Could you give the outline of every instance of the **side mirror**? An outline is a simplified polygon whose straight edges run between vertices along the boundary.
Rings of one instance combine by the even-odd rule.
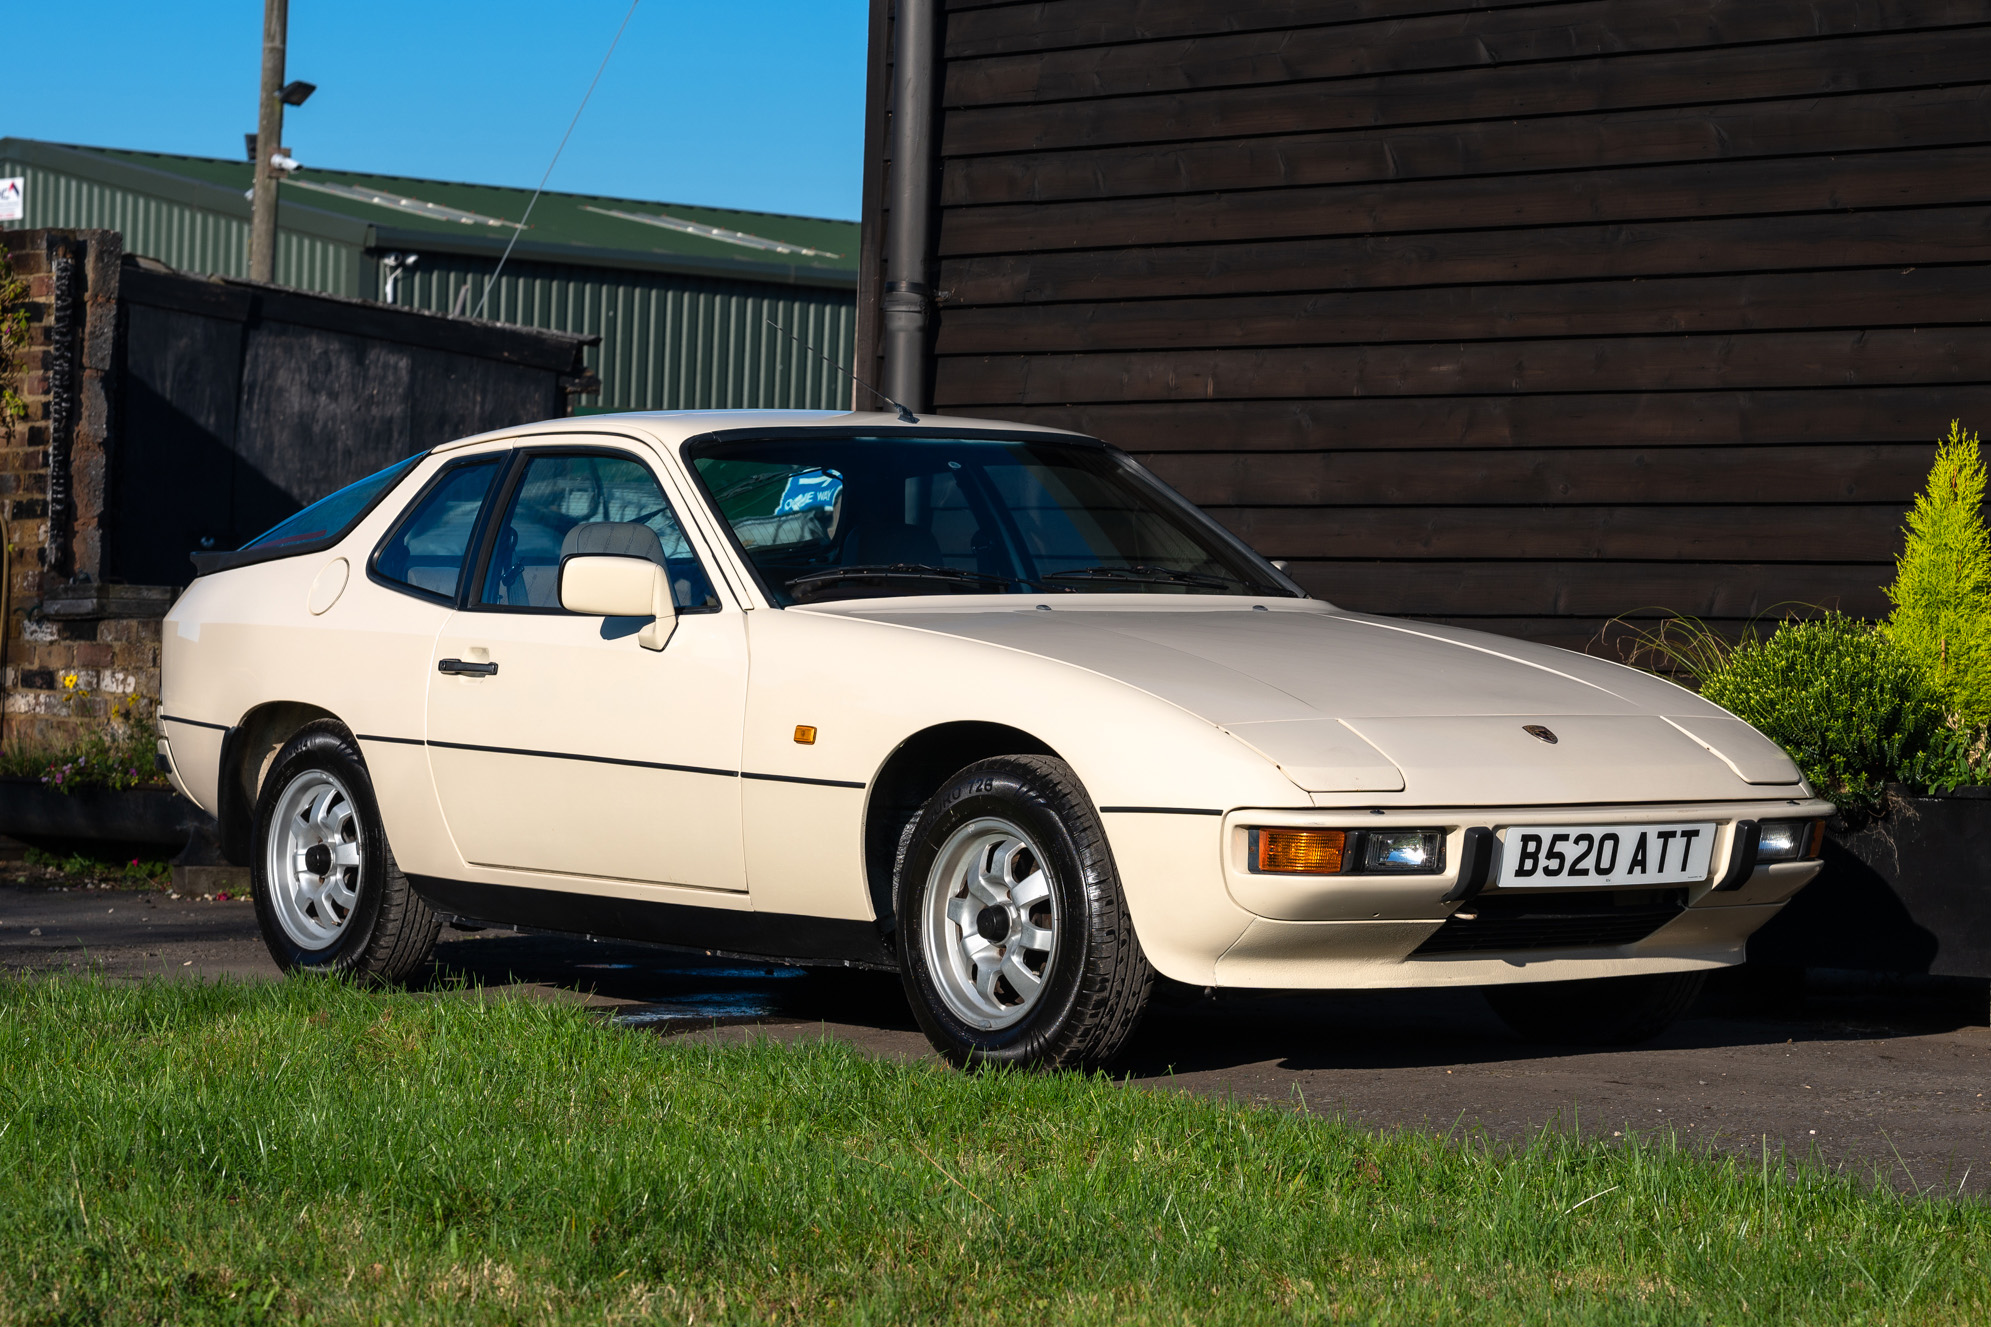
[[[675,630],[676,614],[666,568],[649,559],[610,555],[571,555],[562,560],[559,571],[559,596],[562,607],[572,613],[610,617],[645,617],[653,620],[638,634],[638,642],[645,649],[662,650]]]

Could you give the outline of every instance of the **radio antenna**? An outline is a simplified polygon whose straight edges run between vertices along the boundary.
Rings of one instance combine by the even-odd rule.
[[[832,360],[798,336],[770,318],[763,318],[766,323],[843,375],[893,408],[897,413],[900,422],[916,424],[921,421],[908,407],[884,394],[861,379],[855,373]]]

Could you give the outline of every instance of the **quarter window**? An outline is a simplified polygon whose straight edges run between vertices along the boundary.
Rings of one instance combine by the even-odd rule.
[[[521,609],[559,609],[558,574],[561,557],[572,545],[572,533],[585,524],[612,522],[643,526],[656,537],[654,559],[669,572],[675,606],[683,613],[716,609],[720,603],[656,478],[646,466],[627,456],[555,454],[530,459],[495,536],[478,602],[489,607]]]
[[[491,457],[460,464],[445,470],[420,497],[381,546],[375,558],[374,571],[382,577],[434,597],[454,600],[477,517],[499,467],[499,458]]]
[[[301,546],[333,541],[348,532],[425,454],[417,454],[362,479],[319,500],[245,544],[241,551],[301,550]]]

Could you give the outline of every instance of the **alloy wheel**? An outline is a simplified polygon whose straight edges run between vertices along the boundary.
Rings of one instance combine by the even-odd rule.
[[[1044,854],[1024,831],[1006,819],[986,817],[962,825],[947,838],[936,855],[925,894],[922,939],[935,986],[951,1012],[974,1028],[993,1030],[1012,1026],[1028,1015],[1039,1003],[1057,955],[1061,917]]]
[[[271,824],[266,865],[273,909],[281,926],[294,942],[307,949],[323,949],[336,942],[356,906],[362,856],[361,825],[351,792],[335,775],[316,769],[300,773],[282,794]]]

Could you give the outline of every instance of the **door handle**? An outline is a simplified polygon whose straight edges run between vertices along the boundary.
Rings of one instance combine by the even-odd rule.
[[[494,662],[468,662],[455,658],[444,658],[437,663],[438,672],[445,674],[481,677],[495,676],[498,671],[498,664]]]

